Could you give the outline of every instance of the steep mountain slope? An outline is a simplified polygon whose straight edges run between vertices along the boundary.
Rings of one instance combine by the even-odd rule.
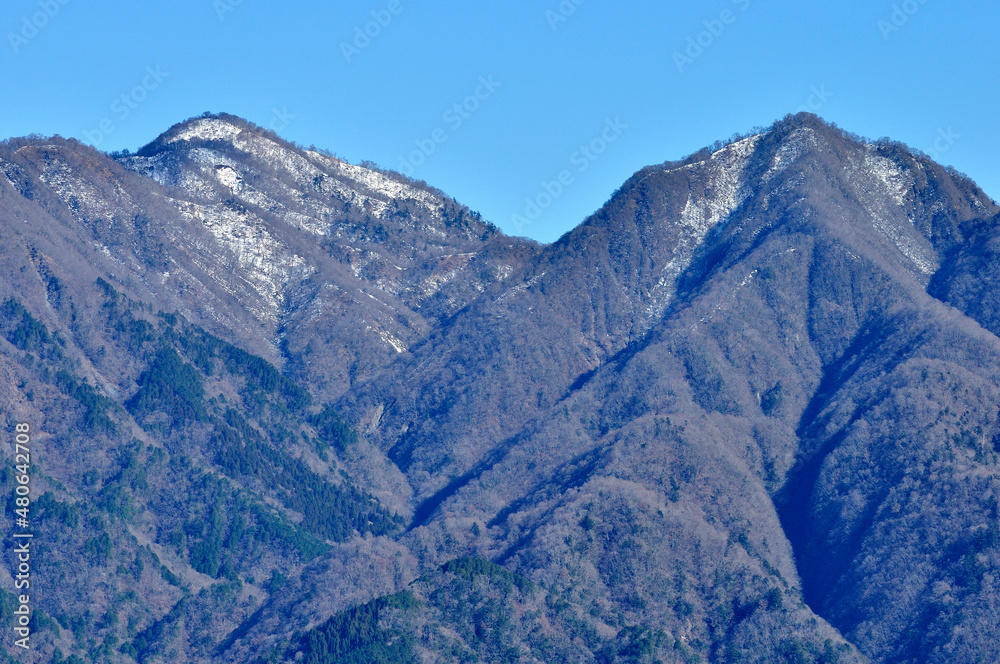
[[[502,284],[495,285],[453,321],[389,370],[393,378],[380,378],[351,392],[344,401],[360,421],[381,423],[369,428],[405,470],[413,464],[413,449],[427,459],[409,474],[438,488],[450,474],[464,472],[495,443],[562,398],[572,383],[630,344],[640,341],[662,314],[674,295],[675,281],[692,260],[694,251],[711,228],[730,214],[748,194],[745,170],[757,138],[750,138],[703,159],[638,174],[626,185],[635,195],[617,195],[604,210],[540,254],[537,259]],[[402,375],[422,377],[416,381],[399,381]],[[422,387],[430,383],[441,387],[430,392]]]
[[[176,126],[137,153],[109,158],[69,140],[18,140],[0,146],[0,201],[2,405],[7,421],[32,421],[40,434],[35,493],[42,564],[38,648],[105,661],[192,661],[887,662],[975,662],[1000,660],[996,580],[1000,571],[1000,355],[992,271],[1000,208],[968,180],[895,143],[865,141],[802,114],[757,135],[636,173],[597,213],[551,246],[504,237],[473,213],[421,183],[297,147],[232,116],[201,117]]]
[[[967,230],[968,238],[963,244],[958,244],[947,254],[940,270],[935,275],[929,291],[936,297],[954,306],[995,334],[1000,334],[1000,298],[997,280],[1000,263],[1000,219],[994,219],[991,223],[978,225]]]
[[[631,179],[600,212],[546,250],[521,274],[487,292],[452,322],[387,370],[386,375],[354,390],[341,402],[360,422],[380,424],[368,430],[405,470],[412,462],[410,449],[430,457],[420,470],[433,474],[432,487],[439,488],[447,475],[465,472],[488,450],[564,396],[573,383],[631,344],[640,344],[681,292],[697,287],[713,271],[742,260],[771,224],[787,230],[793,223],[809,234],[814,224],[824,224],[836,244],[848,243],[906,278],[925,285],[942,254],[955,243],[956,228],[996,207],[984,196],[923,159],[897,165],[886,154],[904,159],[895,145],[865,147],[814,120],[803,119],[780,125],[764,136],[749,137],[714,153],[700,153],[683,162],[643,170]],[[823,363],[840,351],[850,336],[839,321],[831,321],[816,337]],[[843,307],[846,292],[826,299]],[[946,193],[955,199],[947,204],[938,199]],[[807,206],[801,199],[808,194],[814,198]],[[399,379],[420,374],[421,380]],[[916,198],[904,201],[904,191]]]
[[[819,414],[846,396],[886,391],[878,371],[850,384],[843,368],[866,362],[901,374],[900,362],[940,361],[974,385],[986,381],[968,400],[994,409],[996,380],[982,334],[972,322],[935,303],[924,291],[939,263],[968,242],[963,236],[989,228],[996,206],[968,182],[893,144],[864,145],[810,118],[797,118],[693,163],[650,169],[635,176],[605,209],[539,257],[539,275],[569,247],[589,247],[593,226],[611,227],[602,246],[618,265],[641,244],[643,259],[656,255],[657,238],[631,239],[647,228],[694,229],[689,235],[668,236],[674,249],[652,264],[669,278],[654,283],[637,265],[626,273],[639,284],[632,311],[662,307],[655,285],[677,283],[665,296],[667,316],[648,334],[590,374],[552,376],[552,362],[519,367],[516,379],[483,380],[492,369],[464,368],[476,381],[447,383],[440,401],[466,409],[454,421],[439,414],[425,423],[433,431],[415,447],[430,458],[416,471],[403,465],[418,491],[429,480],[437,489],[417,506],[412,534],[438,558],[444,537],[468,542],[469,517],[497,529],[498,542],[464,544],[519,564],[528,577],[572,569],[575,551],[555,555],[561,536],[573,537],[602,483],[625,481],[629,519],[636,520],[634,505],[666,505],[686,474],[700,504],[716,506],[707,522],[721,521],[723,538],[750,537],[758,568],[779,570],[777,580],[796,588],[795,558],[802,569],[808,600],[868,652],[893,662],[929,655],[953,637],[937,633],[926,647],[911,643],[930,620],[926,597],[905,609],[891,592],[955,583],[951,569],[886,586],[886,602],[901,615],[880,622],[889,605],[858,613],[878,583],[869,573],[831,583],[835,571],[861,564],[867,549],[856,542],[873,525],[871,516],[832,539],[830,519],[846,519],[832,477],[853,477],[861,468],[832,468],[842,430],[816,431]],[[936,510],[918,510],[924,495],[940,496],[939,479],[920,481],[906,513],[932,519],[947,548],[992,547],[997,476],[989,442],[973,456],[982,467],[965,468],[964,454],[946,461],[950,474],[978,476],[977,499],[961,501],[970,521],[946,523]],[[938,381],[909,371],[894,390],[926,391],[937,410],[958,418],[929,437],[930,421],[901,422],[888,403],[876,410],[892,441],[950,450],[960,430],[991,440],[995,417],[969,425],[969,403],[960,407]],[[596,596],[663,608],[661,592],[678,562],[701,580],[718,571],[701,569],[703,553],[642,559],[616,589],[604,573],[591,574]],[[939,542],[897,551],[899,532],[871,536],[870,547],[882,551],[882,575],[909,557],[937,570]],[[578,277],[566,291],[541,287],[521,312],[572,301],[580,316],[592,315]],[[720,173],[732,153],[747,155],[724,186],[692,191],[688,173],[714,166]],[[979,593],[965,594],[947,610],[950,630],[982,623]],[[876,512],[903,469],[873,468],[868,509]],[[490,401],[517,389],[523,399],[498,437],[480,423],[506,411]],[[543,354],[579,358],[584,350],[565,341],[580,332],[571,318],[554,343],[539,339]],[[453,367],[420,347],[387,371],[412,375],[426,366]],[[481,347],[524,358],[520,347],[497,349],[508,337],[486,326]],[[598,560],[627,560],[614,535],[590,552]],[[692,208],[724,210],[701,227],[687,221]],[[415,399],[380,392],[379,399],[409,406]],[[636,597],[635,577],[660,576]],[[781,549],[782,521],[798,550]],[[615,294],[627,289],[611,278],[595,280]],[[758,495],[734,496],[731,487],[748,484]],[[677,448],[698,450],[698,464],[679,454]],[[839,490],[860,501],[859,488],[846,483]],[[525,390],[549,393],[552,407]],[[649,208],[667,212],[647,224]],[[396,393],[410,386],[387,379]],[[641,520],[636,529],[649,538],[649,527]],[[417,402],[412,411],[427,413],[427,405]],[[439,475],[458,465],[448,482]],[[581,263],[601,269],[601,258]],[[895,644],[884,635],[905,633]],[[661,178],[668,193],[654,193]],[[869,451],[861,459],[883,459]]]
[[[38,433],[35,487],[41,497],[39,595],[40,649],[144,659],[175,651],[206,659],[222,639],[303,566],[353,538],[392,533],[410,509],[407,483],[376,449],[359,440],[322,402],[411,343],[536,245],[499,237],[473,213],[423,186],[293,147],[235,117],[198,118],[174,128],[138,155],[119,159],[134,170],[156,170],[165,183],[131,172],[105,155],[63,139],[9,141],[1,147],[2,258],[3,417],[32,423]],[[234,195],[222,164],[237,158],[253,186],[238,187],[245,198]],[[273,363],[295,378],[308,377],[316,400],[281,373]],[[383,538],[368,550],[400,550]],[[329,191],[312,190],[330,173]],[[368,236],[393,232],[394,242]],[[370,575],[366,594],[380,587]],[[225,338],[260,356],[228,346]],[[170,181],[171,167],[185,186]]]
[[[314,151],[303,151],[238,118],[223,115],[199,118],[178,125],[133,156],[121,156],[120,165],[73,141],[10,142],[0,156],[0,166],[9,184],[36,208],[19,212],[27,226],[66,226],[77,252],[93,263],[95,250],[105,254],[101,267],[120,276],[134,296],[169,304],[211,331],[236,339],[275,361],[292,356],[300,363],[292,368],[324,394],[336,395],[410,345],[530,252],[534,245],[502,238],[474,213],[438,193],[396,175],[352,165]]]

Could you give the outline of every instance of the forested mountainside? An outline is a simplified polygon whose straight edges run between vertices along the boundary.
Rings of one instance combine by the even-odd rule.
[[[1000,661],[1000,329],[997,317],[999,207],[967,178],[891,140],[867,141],[803,113],[747,137],[637,172],[594,215],[550,246],[507,236],[447,195],[397,174],[296,146],[233,115],[204,116],[177,125],[137,152],[107,155],[61,137],[10,139],[0,145],[0,407],[11,441],[16,422],[32,426],[32,644],[39,662],[641,662],[938,663]],[[5,532],[15,529],[13,444],[4,447]],[[8,548],[0,616],[7,640],[16,602]],[[5,657],[20,661],[10,638]]]

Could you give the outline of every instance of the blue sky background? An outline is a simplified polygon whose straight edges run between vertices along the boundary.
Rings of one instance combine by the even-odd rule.
[[[645,165],[676,159],[720,139],[761,126],[812,103],[818,115],[868,137],[889,136],[926,151],[938,149],[939,160],[969,174],[995,198],[1000,198],[998,98],[1000,3],[875,0],[851,3],[747,0],[693,2],[564,0],[495,2],[392,0],[269,2],[262,0],[178,0],[142,3],[119,0],[4,0],[0,16],[0,138],[35,133],[77,137],[108,151],[142,146],[173,124],[207,110],[235,113],[302,144],[324,147],[355,163],[367,159],[425,180],[473,208],[506,231],[550,242],[600,207],[631,174]],[[517,225],[511,220],[564,169],[573,172],[573,180],[531,224]],[[627,128],[580,172],[580,148],[600,136],[607,121],[618,118]],[[444,114],[478,90],[480,76],[501,83],[492,93],[483,88],[468,117]],[[437,129],[444,138],[417,168],[400,165]],[[373,20],[372,11],[392,19],[366,43],[354,39]],[[688,50],[691,39],[702,43],[680,67],[674,54]],[[147,67],[168,74],[158,82],[147,74]],[[97,133],[102,122],[114,131]],[[345,56],[344,43],[358,49]]]

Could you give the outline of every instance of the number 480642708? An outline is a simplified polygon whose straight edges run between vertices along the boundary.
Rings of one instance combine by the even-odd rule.
[[[29,473],[30,463],[30,425],[19,422],[16,426],[15,453],[15,479],[18,485],[15,490],[16,496],[16,514],[22,519],[27,519],[28,513],[30,486],[30,477]]]

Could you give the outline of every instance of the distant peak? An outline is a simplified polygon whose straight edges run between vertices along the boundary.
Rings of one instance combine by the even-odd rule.
[[[794,126],[812,126],[813,128],[824,127],[830,127],[831,125],[816,114],[805,111],[788,115],[778,123],[790,124]]]
[[[170,145],[181,142],[222,141],[232,141],[243,132],[247,130],[265,131],[249,121],[234,115],[224,113],[216,114],[207,113],[200,116],[194,117],[174,125],[150,143],[139,150],[139,154],[148,155]]]
[[[180,141],[197,140],[231,140],[241,132],[242,128],[235,123],[221,117],[215,116],[211,117],[201,117],[189,120],[174,127],[162,136],[163,142],[168,144]]]

